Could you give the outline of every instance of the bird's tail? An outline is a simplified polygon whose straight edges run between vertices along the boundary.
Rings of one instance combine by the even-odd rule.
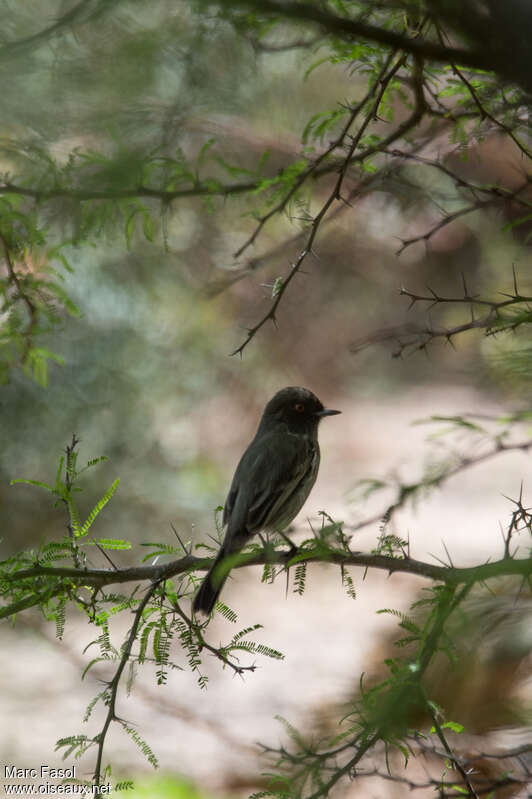
[[[193,601],[192,609],[194,613],[202,613],[208,616],[212,611],[227,578],[229,571],[225,572],[219,568],[221,563],[227,555],[223,545],[214,562],[202,582]]]

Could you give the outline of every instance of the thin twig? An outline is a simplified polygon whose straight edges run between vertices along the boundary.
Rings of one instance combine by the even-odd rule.
[[[70,445],[67,445],[66,450],[65,479],[65,486],[67,494],[70,496],[75,476],[74,472],[75,468],[75,449],[79,442],[74,432]],[[62,499],[67,511],[68,518],[67,529],[71,543],[72,555],[75,567],[79,569],[81,565],[79,557],[79,551],[73,526],[71,507],[67,499]]]
[[[390,82],[405,62],[405,55],[401,53],[391,68],[390,65],[397,55],[393,52],[385,63],[373,85],[370,94],[375,94],[374,101],[359,129],[351,142],[346,156],[341,162],[338,169],[338,177],[332,190],[318,213],[313,219],[305,244],[288,273],[280,283],[278,290],[267,312],[253,327],[249,328],[245,339],[230,355],[242,355],[244,349],[264,325],[269,321],[276,322],[276,313],[288,287],[300,269],[307,256],[311,253],[318,230],[334,201],[341,201],[341,191],[347,169],[355,160],[354,154],[370,122],[376,117],[384,94]],[[357,156],[356,160],[364,159],[403,135],[418,124],[422,117],[425,104],[422,85],[423,63],[416,58],[414,87],[415,107],[409,118],[398,127],[396,131],[377,147],[371,147]],[[344,127],[344,138],[350,127]]]
[[[385,63],[375,82],[360,101],[351,108],[346,122],[338,135],[322,153],[303,171],[283,198],[268,212],[259,218],[258,223],[254,231],[233,255],[237,259],[255,242],[266,223],[274,216],[284,211],[290,201],[309,178],[314,175],[318,176],[325,173],[319,171],[321,166],[335,150],[343,146],[348,133],[358,116],[373,94],[378,83],[384,76],[393,58],[393,53]],[[324,172],[328,174],[332,168],[327,165]]]
[[[254,672],[257,668],[255,664],[248,666],[241,666],[233,661],[225,655],[222,649],[214,647],[207,642],[203,636],[201,630],[202,625],[195,622],[188,616],[184,612],[178,605],[173,605],[172,608],[183,620],[196,637],[198,642],[199,649],[205,649],[210,652],[225,665],[230,667],[235,673],[241,676],[247,671]]]
[[[8,275],[8,280],[15,288],[17,293],[15,298],[22,301],[26,307],[29,319],[29,323],[24,335],[24,349],[22,355],[22,363],[26,360],[32,345],[32,335],[37,324],[37,307],[31,298],[24,289],[12,259],[8,242],[4,234],[0,232],[0,239],[4,253],[4,258],[6,263]]]
[[[109,694],[108,709],[102,730],[97,736],[98,746],[98,753],[93,778],[94,785],[100,785],[103,752],[106,736],[110,726],[111,722],[117,720],[116,709],[116,702],[117,694],[122,674],[131,654],[132,648],[137,636],[139,626],[141,622],[144,610],[158,587],[160,580],[152,583],[145,593],[135,613],[132,625],[126,642],[123,648],[118,667],[112,679],[108,685]]]
[[[517,451],[526,452],[532,450],[532,439],[519,442],[506,444],[498,439],[491,449],[479,455],[462,457],[456,465],[432,477],[428,477],[418,484],[399,484],[396,498],[385,510],[364,519],[356,524],[347,526],[350,531],[354,532],[376,523],[385,518],[389,520],[394,513],[404,506],[417,487],[423,488],[440,486],[444,482],[470,468],[507,452]]]

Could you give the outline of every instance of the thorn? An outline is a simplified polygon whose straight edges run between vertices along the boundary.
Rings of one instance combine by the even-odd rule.
[[[118,567],[114,564],[110,557],[107,553],[98,543],[93,537],[92,541],[98,549],[101,552],[111,565],[114,570],[118,572]]]
[[[449,562],[449,565],[454,569],[454,565],[446,544],[444,540],[442,538],[442,544]]]
[[[456,352],[456,348],[452,339],[453,333],[447,333],[446,338],[447,341]]]
[[[517,283],[517,277],[516,272],[515,263],[512,263],[513,282],[514,288],[515,297],[517,298],[520,296],[519,293]]]
[[[191,541],[190,550],[189,552],[186,547],[174,526],[173,523],[170,523],[171,528],[173,531],[179,543],[183,550],[186,554],[191,554],[192,548],[192,543]]]
[[[501,535],[503,542],[507,541],[506,540],[506,539],[503,526],[501,522],[499,520],[499,527]]]
[[[283,538],[290,548],[289,551],[290,558],[294,557],[298,552],[298,548],[290,539],[290,538],[281,531],[277,531],[279,535]]]

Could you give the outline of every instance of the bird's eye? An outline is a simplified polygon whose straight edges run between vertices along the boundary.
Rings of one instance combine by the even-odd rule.
[[[295,409],[298,413],[302,413],[305,411],[305,407],[303,403],[298,403],[294,406],[295,408]]]

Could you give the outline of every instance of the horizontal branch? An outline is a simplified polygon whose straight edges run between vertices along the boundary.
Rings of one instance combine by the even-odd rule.
[[[50,600],[62,593],[65,590],[61,583],[55,582],[52,586],[38,593],[32,594],[0,609],[0,619],[15,615],[36,605],[43,606]]]
[[[4,42],[0,48],[0,61],[27,50],[34,49],[71,27],[83,18],[87,16],[88,8],[87,0],[81,0],[75,6],[54,22],[36,33],[24,38],[16,40]]]
[[[445,63],[453,63],[476,69],[491,70],[499,66],[489,59],[487,50],[474,50],[450,47],[419,37],[411,37],[387,28],[370,24],[362,20],[338,16],[317,6],[301,2],[276,2],[276,0],[262,0],[259,4],[254,0],[247,0],[247,5],[251,5],[262,14],[272,14],[282,18],[295,19],[299,22],[304,21],[318,25],[327,32],[344,39],[365,39],[430,60]]]
[[[351,346],[351,351],[356,353],[366,346],[391,340],[398,342],[392,357],[401,357],[405,351],[410,352],[425,350],[429,343],[437,339],[443,339],[452,344],[453,337],[467,331],[480,329],[485,331],[485,335],[492,335],[504,331],[512,331],[524,324],[530,324],[530,311],[531,295],[522,294],[517,284],[517,276],[514,269],[513,276],[514,285],[513,292],[501,293],[506,298],[500,301],[486,299],[470,293],[464,280],[464,296],[452,297],[441,296],[429,287],[429,295],[419,295],[403,287],[399,291],[400,295],[408,297],[410,301],[409,310],[417,303],[429,303],[430,307],[454,304],[470,306],[471,320],[453,327],[435,326],[431,323],[424,326],[412,323],[379,330],[354,342]],[[474,306],[479,306],[487,309],[486,313],[477,318],[474,313]],[[511,449],[521,449],[531,447],[528,443],[507,446]],[[510,311],[514,307],[519,313],[504,316],[502,312]],[[497,445],[494,454],[506,449]],[[413,243],[411,239],[407,244]]]
[[[249,553],[241,553],[231,568],[265,565],[279,565],[287,567],[302,562],[319,562],[345,566],[354,566],[410,574],[453,585],[482,581],[496,577],[514,575],[527,576],[532,574],[532,557],[523,559],[505,558],[471,567],[442,566],[406,557],[391,557],[386,555],[331,549],[326,550],[320,549],[297,548],[293,551],[284,549],[271,550]],[[4,582],[18,583],[29,578],[58,577],[75,584],[99,587],[135,581],[159,581],[195,570],[206,571],[212,563],[213,559],[188,555],[165,564],[129,567],[120,569],[78,569],[71,567],[61,567],[37,566],[1,576]],[[5,608],[0,614],[0,618],[5,615]]]
[[[156,189],[140,185],[134,188],[115,190],[110,189],[88,190],[64,188],[57,188],[46,190],[29,188],[10,183],[0,183],[0,195],[13,194],[28,197],[40,201],[58,198],[64,198],[78,201],[97,200],[118,200],[141,197],[157,199],[168,203],[175,199],[198,196],[226,196],[248,192],[257,188],[258,181],[248,181],[248,182],[216,187],[200,184],[191,188],[172,190]]]

